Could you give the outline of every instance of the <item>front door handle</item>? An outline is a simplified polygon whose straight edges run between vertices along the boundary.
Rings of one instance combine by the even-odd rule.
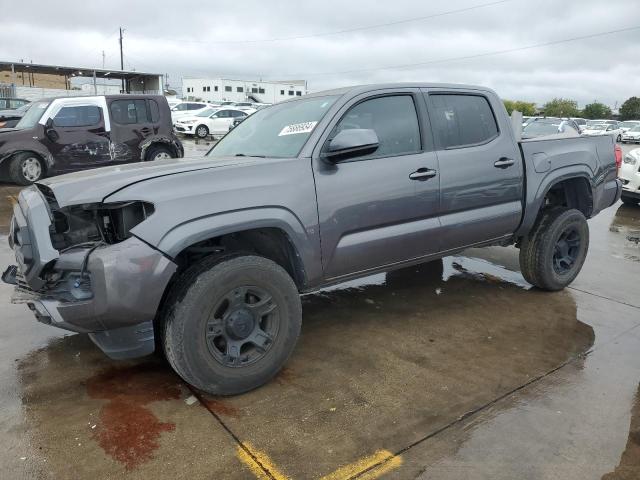
[[[409,177],[412,180],[424,181],[429,179],[435,177],[437,173],[436,170],[425,168],[420,168],[409,175]]]
[[[505,169],[515,164],[515,160],[505,157],[503,157],[494,163],[494,167],[498,168]]]

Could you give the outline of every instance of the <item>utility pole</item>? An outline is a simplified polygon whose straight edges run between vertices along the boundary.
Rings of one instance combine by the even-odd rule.
[[[102,67],[104,70],[105,66],[105,52],[106,51],[102,50]]]
[[[121,26],[119,29],[119,35],[120,53],[121,67],[121,71],[124,71],[123,49],[123,30]],[[125,80],[126,79],[122,78],[122,92],[125,93]]]

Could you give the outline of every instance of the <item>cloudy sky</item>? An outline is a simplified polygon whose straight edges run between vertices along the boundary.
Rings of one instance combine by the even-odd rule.
[[[182,76],[279,79],[307,79],[311,91],[352,84],[397,81],[430,81],[482,84],[496,89],[503,98],[543,102],[557,96],[572,98],[583,104],[596,100],[615,106],[634,94],[640,97],[640,0],[449,0],[445,2],[410,0],[318,0],[314,1],[244,0],[239,2],[201,1],[180,2],[112,0],[105,2],[74,1],[47,2],[25,0],[11,3],[11,21],[3,22],[3,41],[0,45],[0,60],[20,60],[87,67],[102,67],[104,50],[107,68],[119,67],[118,26],[125,27],[125,69],[169,73],[170,83],[179,84]],[[635,27],[639,28],[600,36],[593,35]],[[576,37],[580,40],[555,43]]]

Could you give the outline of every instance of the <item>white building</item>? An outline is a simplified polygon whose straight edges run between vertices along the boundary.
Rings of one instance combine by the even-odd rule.
[[[276,81],[257,81],[214,78],[205,79],[201,78],[182,78],[182,91],[184,99],[214,102],[231,101],[240,102],[275,103],[292,97],[305,95],[307,91],[306,81],[302,80]]]

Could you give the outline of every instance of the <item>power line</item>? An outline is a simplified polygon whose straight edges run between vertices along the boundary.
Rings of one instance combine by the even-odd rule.
[[[303,78],[318,76],[342,75],[382,70],[401,69],[430,65],[461,60],[467,60],[509,53],[548,46],[588,39],[636,30],[640,29],[640,25],[631,27],[564,39],[529,45],[515,48],[493,51],[470,55],[431,60],[416,63],[395,65],[379,67],[339,71],[329,72],[307,73],[288,73],[278,74],[278,76],[298,77]]]
[[[369,30],[378,28],[423,21],[470,11],[507,3],[518,0],[499,0],[491,2],[437,13],[423,16],[410,18],[396,21],[331,31],[326,32],[279,37],[260,39],[207,41],[195,39],[183,39],[166,37],[150,36],[144,38],[151,38],[161,40],[205,44],[249,44],[275,42],[288,41],[337,35],[359,31]]]

